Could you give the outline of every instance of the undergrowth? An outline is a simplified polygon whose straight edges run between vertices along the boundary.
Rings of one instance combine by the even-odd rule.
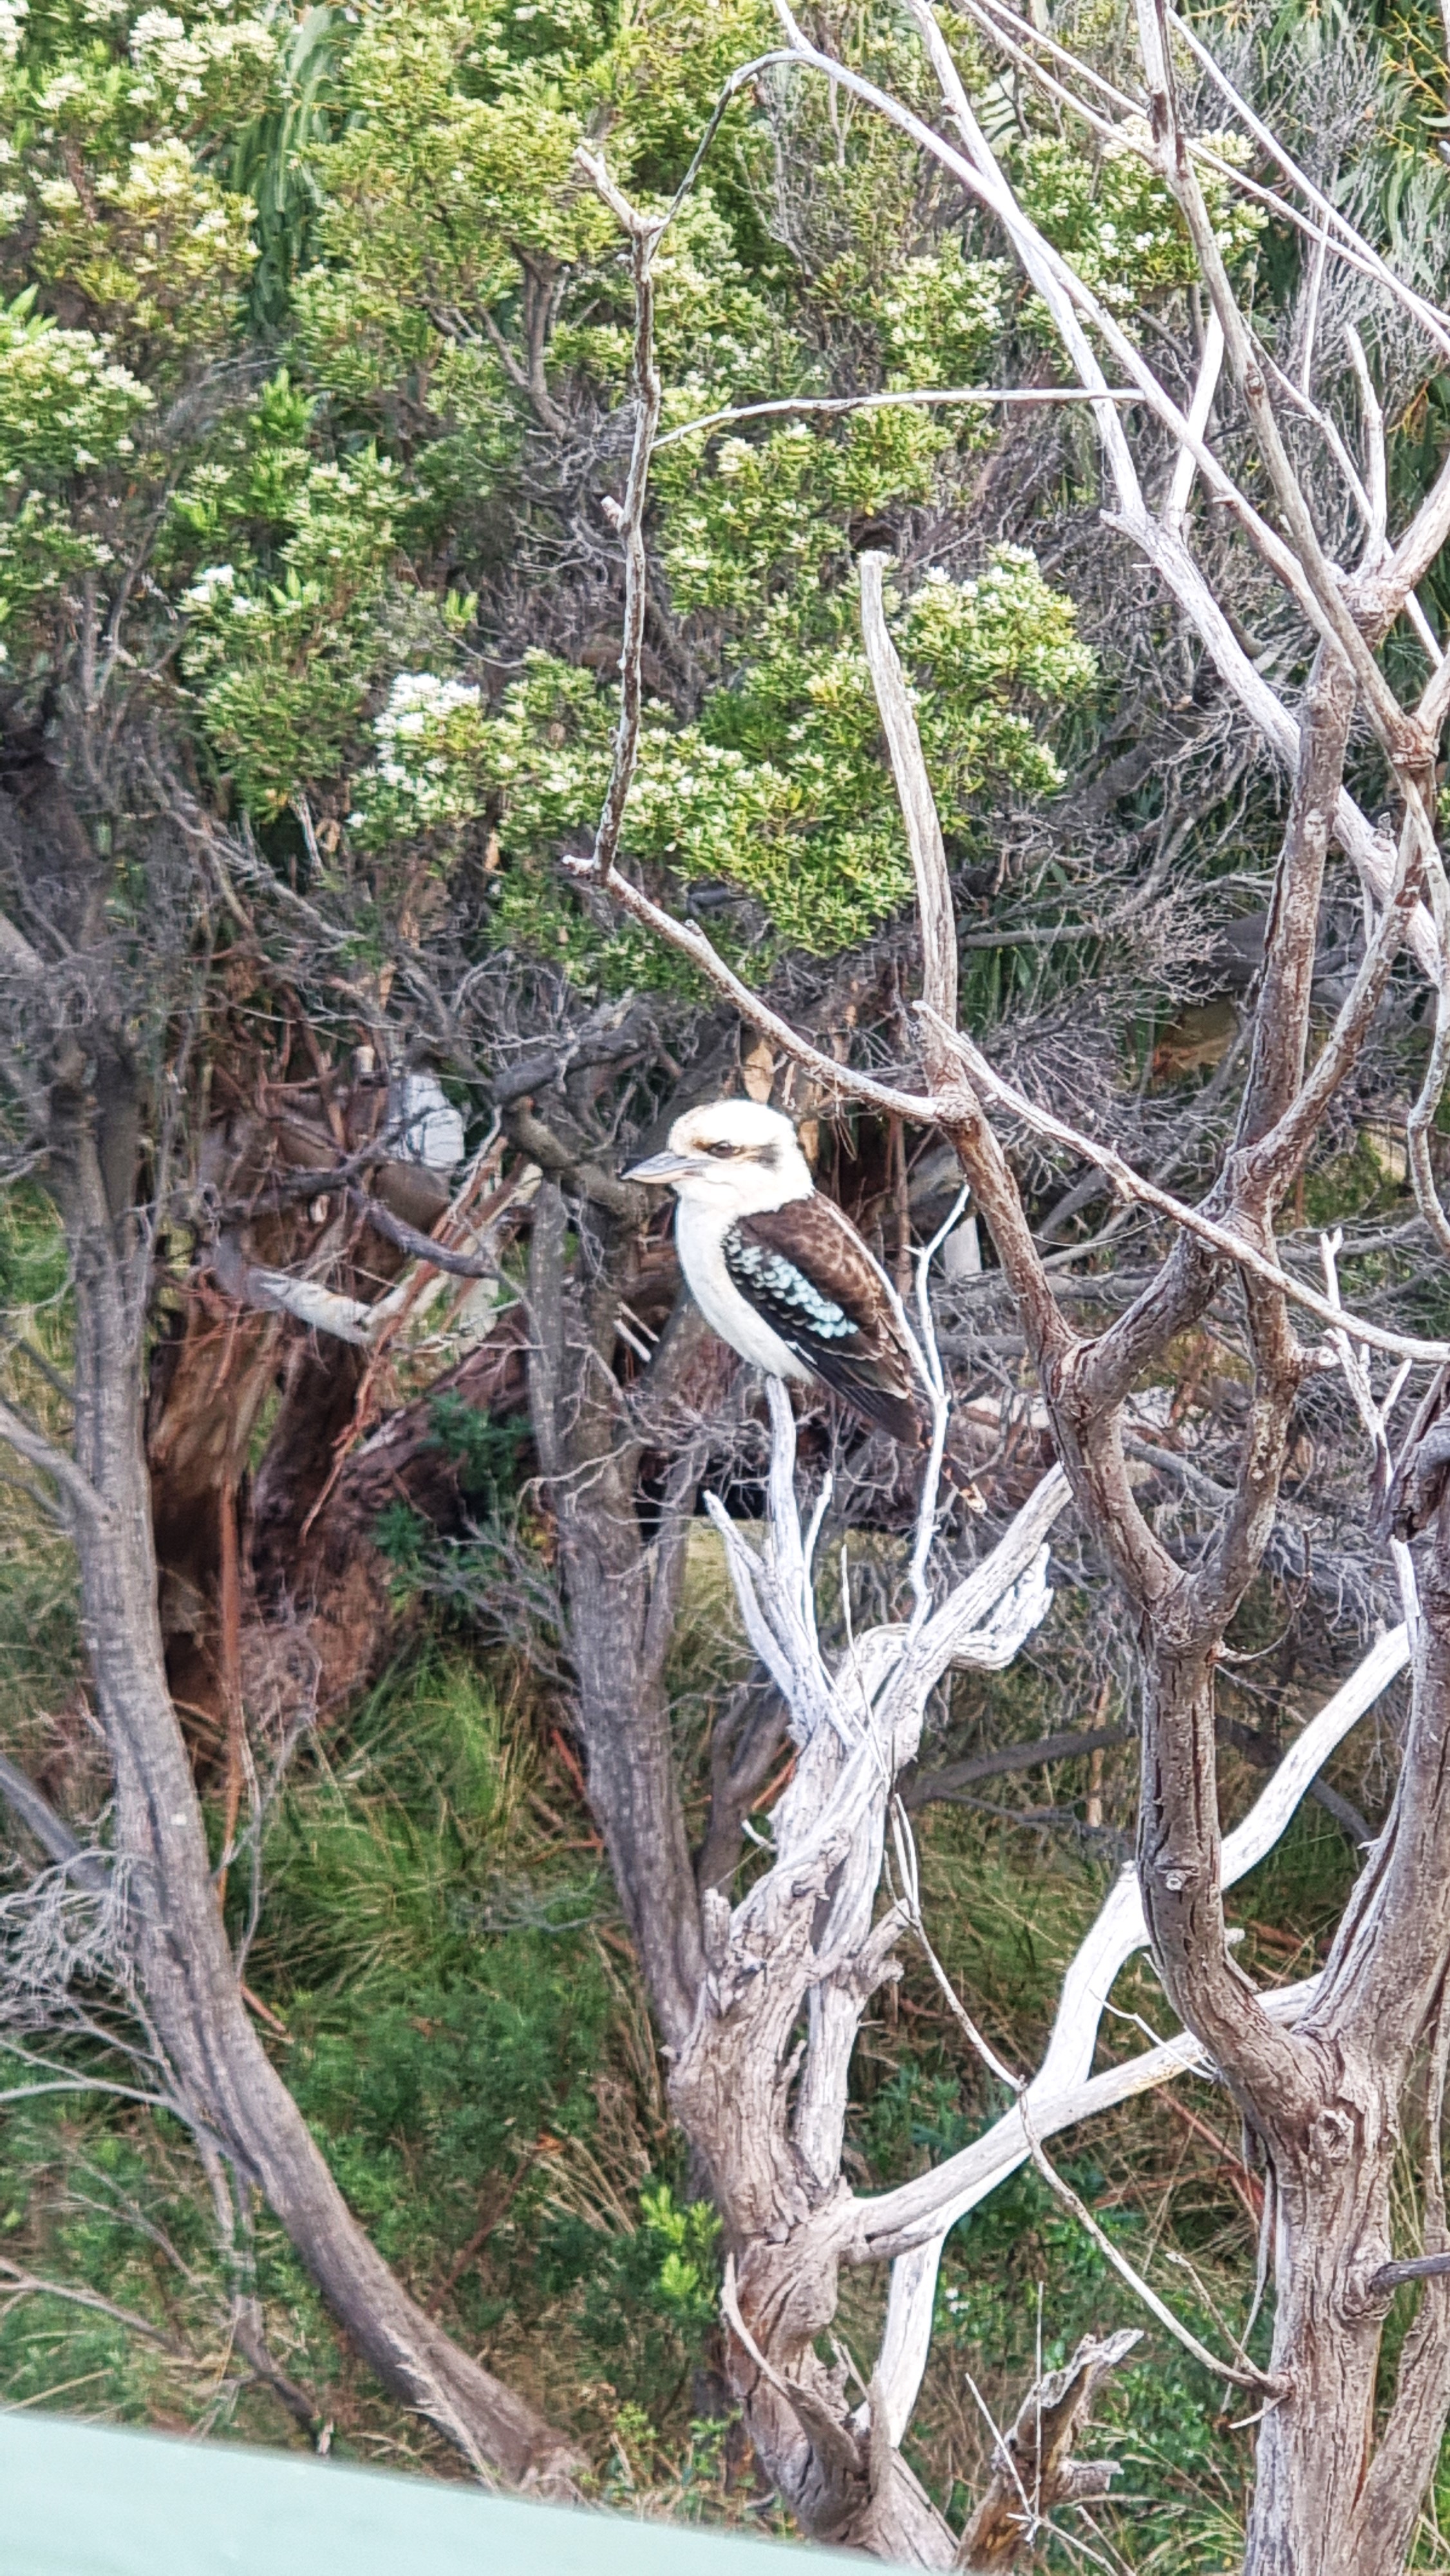
[[[454,1629],[423,1625],[409,1654],[340,1726],[303,1744],[269,1814],[263,1856],[264,1904],[245,1975],[264,2036],[349,2199],[414,2295],[582,2445],[599,2498],[649,2513],[789,2530],[789,2517],[759,2485],[719,2375],[719,2235],[672,2126],[638,1976],[570,1747],[546,1705]],[[190,2142],[169,2116],[98,2090],[54,2090],[7,2102],[0,2148],[0,2403],[281,2444],[305,2438],[231,2350],[228,2269]],[[993,2435],[1039,2367],[1065,2359],[1082,2333],[1142,2324],[1144,2341],[1107,2389],[1092,2447],[1122,2464],[1114,2504],[1042,2541],[1044,2564],[1081,2567],[1085,2543],[1114,2567],[1208,2576],[1235,2564],[1253,2464],[1252,2400],[1220,2384],[1155,2326],[1030,2165],[956,2229],[941,2272],[935,2344],[907,2452],[926,2485],[958,2523],[984,2481]],[[924,1808],[916,1818],[929,1916],[944,1963],[1007,2062],[1029,2067],[1045,2041],[1063,1969],[1119,1864],[1134,1797],[1130,1746],[1106,1768],[1101,1832],[1063,1826],[1081,1807],[1083,1774],[1058,1772],[1051,1828],[1040,1824],[1041,1781],[1006,1782],[991,1805]],[[1141,2099],[1055,2143],[1055,2160],[1112,2238],[1214,2349],[1241,2333],[1262,2362],[1269,2322],[1249,2323],[1258,2188],[1223,2096],[1202,2082]],[[879,1997],[858,2049],[846,2164],[859,2189],[895,2183],[977,2135],[1005,2098],[971,2057],[924,1961],[908,1952],[902,1983]],[[97,1804],[64,1548],[11,1497],[0,1525],[0,1734],[77,1814]],[[442,2441],[395,2409],[344,2345],[274,2221],[256,2209],[251,2264],[276,2358],[312,2397],[335,2454],[460,2475]],[[1234,1894],[1233,1911],[1259,1978],[1297,1976],[1322,1952],[1354,1867],[1340,1828],[1307,1805],[1270,1861]],[[975,1682],[953,1721],[973,1742],[1050,1723],[1021,1673]],[[1150,1968],[1141,1962],[1118,1981],[1103,2047],[1124,2054],[1171,2020]],[[696,1634],[682,1639],[679,1694],[691,1729],[707,1714],[721,1608],[702,1572]],[[868,2375],[885,2282],[843,2271],[839,2337]],[[1450,2474],[1422,2530],[1417,2567],[1449,2568],[1433,2516],[1450,2517]],[[58,2084],[105,2075],[69,2041],[55,2052]],[[1225,1802],[1240,1814],[1259,1778],[1225,1754]],[[240,1924],[247,1873],[232,1872],[228,1900]]]

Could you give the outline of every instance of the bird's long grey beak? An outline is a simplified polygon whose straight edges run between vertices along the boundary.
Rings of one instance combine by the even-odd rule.
[[[621,1176],[628,1181],[653,1185],[666,1184],[688,1176],[695,1167],[691,1156],[667,1149],[628,1169]]]

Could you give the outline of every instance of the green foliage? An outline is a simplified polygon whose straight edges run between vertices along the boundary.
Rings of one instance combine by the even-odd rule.
[[[443,2274],[485,2210],[503,2203],[484,2269],[470,2267],[451,2294],[465,2333],[499,2333],[515,2325],[565,2339],[558,2406],[577,2406],[579,2380],[606,2373],[610,2394],[662,2418],[677,2404],[683,2359],[713,2327],[718,2263],[714,2214],[701,2204],[677,2205],[668,2173],[641,2193],[611,2167],[599,2109],[633,2090],[618,2072],[617,1993],[592,1927],[612,1910],[596,1873],[554,1855],[529,1818],[529,1759],[469,1662],[435,1654],[373,1695],[350,1728],[347,1760],[293,1786],[268,1840],[268,1911],[256,1967],[293,2034],[285,2070],[341,2183],[385,2253],[414,2279]]]
[[[1061,2367],[1084,2335],[1143,2323],[1143,2314],[1095,2246],[1031,2167],[1026,2165],[956,2232],[946,2257],[938,2290],[934,2335],[935,2367],[944,2378],[968,2371],[991,2405],[994,2392],[1006,2410],[1038,2367],[1038,2335],[1043,2368]],[[1097,2527],[1129,2566],[1157,2570],[1228,2568],[1242,2548],[1246,2456],[1224,2439],[1220,2393],[1214,2381],[1169,2339],[1154,2337],[1111,2377],[1093,2415],[1093,2452],[1119,2461],[1118,2489],[1131,2503],[1106,2507]],[[1147,2229],[1139,2208],[1117,2205],[1100,2164],[1057,2155],[1059,2169],[1138,2268],[1153,2270]],[[1181,2268],[1172,2274],[1174,2305],[1204,2340],[1212,2341],[1219,2326]],[[1212,2295],[1229,2294],[1227,2281],[1215,2277]]]
[[[1014,154],[1014,172],[1023,206],[1109,310],[1125,313],[1157,302],[1194,281],[1199,271],[1186,225],[1164,183],[1130,142],[1112,142],[1096,158],[1063,137],[1044,133],[1024,139]],[[1226,265],[1234,272],[1251,256],[1265,228],[1263,211],[1231,189],[1228,180],[1210,172],[1201,181],[1209,218]],[[1245,164],[1249,149],[1240,135],[1227,131],[1203,135],[1203,144],[1235,167]]]
[[[719,2307],[719,2240],[723,2226],[719,2216],[708,2202],[696,2201],[677,2207],[669,2184],[664,2183],[640,2195],[640,2210],[648,2232],[662,2250],[656,2277],[657,2292],[663,2304],[684,2322],[700,2326],[714,2323]]]
[[[198,465],[178,499],[172,522],[175,544],[196,553],[220,538],[231,544],[228,560],[206,563],[180,597],[188,623],[180,662],[193,688],[206,740],[243,804],[263,816],[273,814],[298,792],[334,774],[386,646],[381,626],[397,544],[402,497],[396,465],[369,444],[342,463],[316,458],[302,442],[309,410],[283,372],[265,392],[254,419],[231,426],[220,451]]]
[[[910,891],[909,866],[894,793],[879,756],[878,720],[863,653],[853,641],[854,582],[814,608],[815,641],[769,600],[794,528],[816,578],[844,538],[819,508],[823,447],[807,430],[785,430],[759,450],[729,441],[697,507],[703,525],[717,491],[726,495],[721,519],[695,561],[721,570],[722,606],[760,605],[757,658],[707,703],[697,724],[679,725],[659,706],[647,712],[626,825],[637,858],[691,881],[727,880],[758,901],[784,944],[827,953],[862,937]],[[442,834],[494,812],[512,865],[497,916],[504,935],[552,941],[572,959],[588,949],[588,925],[561,904],[550,862],[596,813],[609,775],[618,692],[537,651],[492,716],[477,690],[424,673],[400,675],[374,731],[381,758],[358,779],[354,827],[363,846],[384,847],[410,832]],[[963,820],[985,784],[1043,794],[1061,784],[1061,771],[1013,694],[1060,705],[1092,687],[1096,660],[1077,638],[1072,604],[1047,586],[1028,553],[1000,548],[978,582],[931,575],[902,618],[902,649],[924,676],[920,712],[947,814]],[[806,479],[815,487],[808,503],[791,494]]]
[[[304,9],[277,59],[275,78],[249,118],[239,109],[225,123],[234,132],[228,173],[233,191],[254,203],[257,256],[250,283],[250,309],[257,330],[273,333],[285,322],[298,274],[308,265],[315,245],[316,218],[324,200],[322,186],[312,164],[319,148],[330,140],[341,105],[337,74],[340,52],[351,40],[355,16],[344,8],[316,5]]]
[[[373,1522],[373,1542],[395,1572],[401,1597],[429,1590],[446,1597],[461,1588],[472,1599],[487,1588],[490,1562],[504,1530],[518,1539],[518,1463],[527,1434],[523,1424],[494,1421],[456,1392],[446,1390],[431,1400],[429,1414],[434,1439],[456,1465],[468,1523],[466,1538],[441,1541],[435,1528],[400,1498],[386,1505]]]
[[[609,763],[615,692],[557,654],[536,655],[498,703],[484,701],[463,649],[475,588],[452,577],[459,547],[491,548],[490,512],[516,510],[529,428],[578,396],[610,409],[625,399],[632,319],[627,260],[613,220],[573,167],[575,145],[607,115],[611,163],[643,202],[660,202],[726,68],[769,37],[769,12],[752,5],[635,17],[600,4],[519,13],[476,1],[425,12],[384,0],[361,17],[314,6],[291,28],[222,0],[215,7],[18,16],[4,112],[17,197],[35,228],[32,274],[90,318],[80,331],[13,307],[14,386],[0,441],[22,483],[0,539],[0,580],[26,631],[79,568],[109,559],[156,475],[171,483],[146,592],[211,774],[262,824],[303,795],[350,821],[337,863],[372,862],[380,901],[423,860],[446,875],[478,829],[500,825],[504,862],[494,935],[544,952],[590,984],[640,980],[641,943],[600,932],[566,892],[556,860],[592,826]],[[755,907],[741,940],[764,964],[780,945],[830,953],[865,935],[903,900],[906,857],[855,636],[848,530],[860,516],[935,500],[984,430],[982,419],[903,410],[666,449],[655,466],[655,538],[671,601],[705,682],[689,718],[660,696],[650,710],[626,832],[636,862],[667,883],[723,883]],[[674,423],[726,401],[828,382],[809,315],[793,307],[751,195],[723,162],[682,208],[657,262],[657,334]],[[994,366],[1011,316],[1008,273],[939,230],[922,237],[898,146],[858,138],[846,158],[838,215],[872,231],[860,318],[886,386],[970,381]],[[1068,607],[1019,566],[1008,582],[1023,632],[971,653],[934,652],[935,743],[952,745],[942,784],[964,830],[982,799],[1050,792],[1060,775],[1040,723],[1091,683]],[[248,325],[289,340],[284,368],[197,407],[178,462],[139,458],[124,508],[95,486],[187,376],[243,345]],[[844,249],[821,286],[826,306],[846,293]]]
[[[0,311],[0,492],[4,497],[0,529],[0,626],[25,620],[79,568],[105,565],[113,550],[77,525],[57,493],[71,478],[134,453],[133,429],[154,401],[150,389],[111,357],[108,339],[92,331],[60,329],[52,318],[35,310],[36,288],[31,285]],[[0,640],[0,661],[9,660],[8,646]]]
[[[495,1518],[514,1500],[519,1453],[528,1436],[524,1424],[496,1421],[455,1391],[445,1391],[432,1398],[429,1408],[430,1424],[436,1441],[459,1466],[461,1487],[484,1517]]]
[[[1001,263],[965,259],[960,243],[949,237],[935,254],[920,254],[903,262],[881,307],[892,388],[915,389],[968,386],[977,381],[1002,328],[1007,279]]]
[[[153,402],[149,389],[110,357],[107,340],[89,331],[61,330],[50,316],[34,311],[37,289],[31,286],[0,312],[0,479],[13,490],[27,477],[55,480],[134,451],[133,426]]]
[[[372,1523],[373,1544],[402,1580],[404,1589],[411,1589],[421,1581],[429,1564],[432,1533],[429,1525],[406,1501],[394,1500],[385,1506]]]

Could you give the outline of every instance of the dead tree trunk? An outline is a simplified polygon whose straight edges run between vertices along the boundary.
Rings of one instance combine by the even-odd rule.
[[[81,1091],[58,1092],[48,1174],[71,1248],[76,1304],[76,1427],[72,1494],[86,1638],[97,1707],[115,1767],[115,1851],[128,1870],[138,1975],[155,2023],[199,2131],[227,2154],[244,2185],[262,2191],[347,2332],[394,2396],[427,2416],[481,2470],[491,2467],[518,2481],[566,2476],[572,2463],[565,2443],[534,2411],[459,2349],[407,2296],[352,2217],[291,2097],[262,2049],[243,2006],[210,1872],[201,1814],[164,1674],[148,1489],[141,1443],[137,1258],[123,1247],[131,1219],[108,1200],[93,1137],[92,1104]]]
[[[540,1470],[557,1528],[558,1572],[577,1687],[577,1717],[586,1757],[588,1790],[665,2042],[678,2048],[690,2028],[703,1967],[697,1898],[675,1762],[665,1668],[674,1628],[702,1453],[688,1445],[671,1471],[655,1537],[648,1541],[640,1519],[639,1470],[646,1445],[614,1375],[618,1305],[636,1256],[630,1228],[616,1223],[592,1279],[571,1271],[565,1258],[568,1217],[560,1191],[552,1183],[541,1190],[534,1212],[529,1274],[531,1415]],[[682,1306],[647,1372],[649,1402],[666,1402],[686,1395],[691,1372],[713,1371],[698,1315]]]
[[[794,1491],[795,1440],[788,1396],[771,1383],[772,1461],[765,1553],[757,1557],[710,1498],[749,1636],[780,1688],[797,1754],[794,1775],[771,1814],[776,1863],[735,1908],[715,1890],[704,1897],[705,1975],[693,2025],[671,2075],[671,2101],[713,2176],[732,2251],[726,2302],[729,2371],[761,2460],[813,2534],[917,2565],[950,2564],[952,2538],[896,2449],[884,2393],[853,2414],[844,2365],[824,2365],[814,2347],[835,2316],[840,2261],[860,2258],[860,2208],[840,2171],[851,2059],[862,2015],[879,1984],[898,1973],[893,1952],[914,1914],[905,1894],[873,1922],[897,1774],[916,1754],[927,1698],[948,1664],[1005,1665],[1048,1607],[1045,1540],[1067,1491],[1056,1472],[1047,1478],[993,1553],[933,1611],[921,1592],[908,1625],[868,1630],[832,1676],[816,1644],[810,1539],[803,1537]],[[935,1513],[935,1472],[924,1489],[917,1565]]]
[[[1404,2565],[1450,2409],[1450,2275],[1435,2264],[1449,2249],[1442,2167],[1442,2107],[1450,2033],[1446,1987],[1450,1934],[1450,1804],[1443,1789],[1450,1761],[1450,1495],[1441,1495],[1422,1583],[1411,1722],[1391,1814],[1349,1906],[1300,2037],[1313,2088],[1300,2121],[1276,2120],[1267,2138],[1278,2201],[1274,2365],[1290,2395],[1264,2422],[1246,2576],[1393,2576]],[[1417,2262],[1394,2266],[1392,2185],[1403,2116],[1413,2110],[1421,2127],[1422,2266],[1418,2312],[1399,2354],[1388,2407],[1377,2421],[1376,2389],[1389,2304],[1415,2280]]]

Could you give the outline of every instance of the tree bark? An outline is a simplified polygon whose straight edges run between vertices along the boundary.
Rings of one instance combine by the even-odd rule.
[[[93,1099],[56,1088],[48,1176],[70,1243],[76,1297],[76,1464],[101,1502],[77,1517],[83,1621],[99,1717],[115,1764],[115,1850],[130,1884],[135,1962],[149,2011],[200,2134],[225,2151],[244,2182],[262,2190],[337,2317],[391,2394],[428,2417],[480,2472],[494,2469],[519,2482],[567,2479],[574,2463],[566,2442],[534,2410],[457,2347],[407,2296],[353,2219],[292,2098],[267,2058],[243,2007],[208,1863],[205,1835],[187,1753],[166,1684],[148,1484],[142,1441],[136,1257],[127,1245],[129,1186],[119,1209],[108,1194],[96,1145]]]
[[[690,2030],[703,1966],[698,1904],[674,1757],[665,1664],[673,1632],[698,1469],[686,1460],[666,1498],[652,1543],[640,1524],[638,1485],[644,1443],[630,1432],[613,1367],[617,1309],[633,1248],[629,1234],[612,1246],[591,1286],[565,1274],[566,1207],[557,1188],[549,1183],[536,1201],[530,1255],[530,1403],[537,1455],[557,1524],[558,1567],[577,1686],[577,1720],[586,1751],[588,1792],[665,2041],[676,2048]],[[650,1378],[682,1381],[702,1352],[703,1328],[693,1308],[681,1308],[651,1366]]]

